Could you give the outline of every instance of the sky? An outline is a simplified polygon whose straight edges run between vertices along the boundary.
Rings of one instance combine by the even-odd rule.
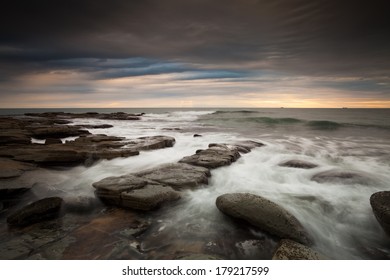
[[[355,1],[347,0],[332,1],[328,0],[127,0],[41,0],[27,1],[13,0],[4,2],[0,11],[0,108],[143,107],[357,107],[390,107],[390,13],[386,0]]]

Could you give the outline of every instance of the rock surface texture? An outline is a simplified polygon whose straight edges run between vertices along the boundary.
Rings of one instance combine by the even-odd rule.
[[[50,197],[49,198],[45,198],[32,203],[22,208],[15,212],[7,218],[7,223],[12,226],[24,226],[38,222],[51,219],[56,217],[59,215],[63,201],[60,197]]]
[[[229,193],[219,196],[216,201],[216,204],[219,210],[229,216],[243,220],[271,234],[282,238],[286,238],[294,240],[303,244],[311,244],[311,239],[301,224],[293,215],[277,204],[269,200],[257,195],[246,193]]]
[[[376,218],[386,233],[390,236],[390,191],[383,191],[375,193],[370,197],[370,203]]]
[[[325,257],[308,247],[296,242],[286,239],[282,239],[284,240],[281,240],[278,247],[274,253],[273,257],[271,258],[274,260],[322,260],[326,259]]]
[[[6,158],[0,158],[0,179],[5,179],[18,177],[20,176],[26,171],[34,170],[36,168],[35,165],[27,163],[21,162]]]

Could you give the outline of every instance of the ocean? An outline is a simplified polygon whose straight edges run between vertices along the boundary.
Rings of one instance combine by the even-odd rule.
[[[1,109],[0,114],[5,115],[32,112],[62,111],[75,113],[88,111],[109,112],[145,113],[139,121],[102,120],[92,119],[73,119],[74,124],[113,124],[111,129],[90,129],[91,132],[130,138],[157,135],[175,136],[176,142],[172,148],[143,152],[138,156],[101,161],[90,167],[79,166],[66,170],[47,170],[44,175],[47,182],[51,182],[52,188],[66,195],[79,195],[94,196],[92,183],[109,176],[118,176],[147,169],[165,163],[175,162],[199,149],[205,149],[211,143],[231,143],[241,140],[253,140],[266,144],[244,155],[232,165],[212,170],[209,185],[188,191],[180,202],[171,207],[167,207],[154,213],[162,231],[171,238],[185,234],[189,242],[196,242],[199,238],[213,240],[222,232],[228,235],[234,225],[226,222],[226,217],[215,207],[215,200],[221,194],[235,192],[246,192],[260,195],[282,206],[296,216],[314,240],[314,249],[332,259],[369,259],[390,256],[390,246],[389,239],[376,220],[369,202],[370,195],[378,191],[390,190],[390,109],[301,109],[279,108],[274,109],[230,108],[184,108],[90,109]],[[316,174],[333,169],[352,171],[370,179],[346,184],[342,182],[316,182],[310,179]],[[278,165],[283,162],[294,159],[307,161],[319,165],[312,169],[289,168]],[[263,239],[262,233],[254,231],[253,235]],[[189,227],[196,228],[191,234]],[[192,137],[198,133],[203,137]]]

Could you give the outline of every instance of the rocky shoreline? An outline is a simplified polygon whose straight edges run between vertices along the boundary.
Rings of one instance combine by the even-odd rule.
[[[36,183],[23,179],[33,171],[54,168],[67,168],[80,165],[88,167],[103,159],[137,156],[141,151],[168,148],[175,145],[175,138],[165,135],[156,135],[131,139],[101,134],[91,134],[87,129],[100,128],[111,128],[112,124],[88,125],[72,125],[72,119],[90,119],[132,121],[139,121],[143,115],[121,113],[101,114],[92,112],[81,114],[55,112],[51,113],[28,114],[16,117],[0,117],[0,216],[5,222],[0,224],[0,259],[327,259],[320,252],[316,252],[314,240],[297,218],[280,205],[261,196],[249,193],[226,193],[216,198],[215,208],[225,215],[225,222],[234,228],[230,235],[217,242],[209,236],[225,234],[219,230],[210,229],[213,233],[205,237],[199,232],[199,240],[189,240],[184,231],[179,238],[164,236],[158,215],[180,203],[184,203],[188,191],[207,186],[212,175],[211,170],[233,164],[243,155],[254,149],[260,149],[264,144],[250,140],[233,143],[212,143],[206,148],[184,157],[178,161],[137,172],[104,178],[87,187],[95,189],[95,198],[85,197],[63,198],[55,195],[34,200],[32,193]],[[324,182],[340,182],[345,185],[359,183],[371,185],[376,181],[368,175],[348,170],[327,170],[313,175],[312,180],[320,184]],[[370,202],[375,216],[386,233],[390,236],[390,192],[381,192],[371,195]],[[294,168],[311,169],[318,168],[317,164],[300,160],[291,160],[278,165],[283,168]],[[189,232],[195,232],[198,225],[188,224]],[[33,143],[32,139],[44,140],[45,144]],[[261,237],[253,235],[252,231],[261,232]],[[170,240],[162,249],[162,240]]]

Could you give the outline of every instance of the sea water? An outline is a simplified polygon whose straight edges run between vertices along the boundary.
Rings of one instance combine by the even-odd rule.
[[[62,193],[64,197],[79,195],[93,196],[92,183],[109,176],[117,176],[150,168],[165,163],[176,162],[185,156],[194,154],[197,149],[205,149],[211,143],[233,143],[240,140],[253,140],[266,145],[253,150],[231,165],[212,170],[209,185],[186,191],[182,200],[174,206],[165,208],[156,214],[161,224],[161,231],[169,231],[171,236],[180,235],[188,225],[197,225],[197,231],[213,234],[210,228],[224,227],[224,217],[215,206],[215,199],[223,193],[244,192],[260,195],[282,206],[296,217],[314,239],[314,248],[331,259],[360,259],[389,256],[390,241],[376,220],[369,203],[370,196],[377,191],[390,190],[390,109],[384,109],[186,109],[146,109],[56,109],[52,111],[81,112],[91,111],[112,112],[145,113],[139,121],[83,119],[73,119],[74,124],[113,124],[111,129],[89,129],[94,134],[102,133],[131,139],[143,136],[166,135],[175,137],[177,143],[171,148],[141,152],[139,156],[100,161],[90,167],[79,166],[65,171],[48,170],[43,176],[53,189]],[[368,183],[364,181],[346,185],[341,182],[331,182],[317,183],[311,179],[316,173],[333,169],[339,169],[357,172],[373,179]],[[282,162],[294,159],[303,160],[319,165],[313,169],[286,168],[278,165]],[[29,110],[0,111],[4,114],[19,114]],[[47,109],[37,109],[36,112],[50,111]],[[229,224],[223,230],[230,231]],[[195,133],[203,136],[194,138]]]

